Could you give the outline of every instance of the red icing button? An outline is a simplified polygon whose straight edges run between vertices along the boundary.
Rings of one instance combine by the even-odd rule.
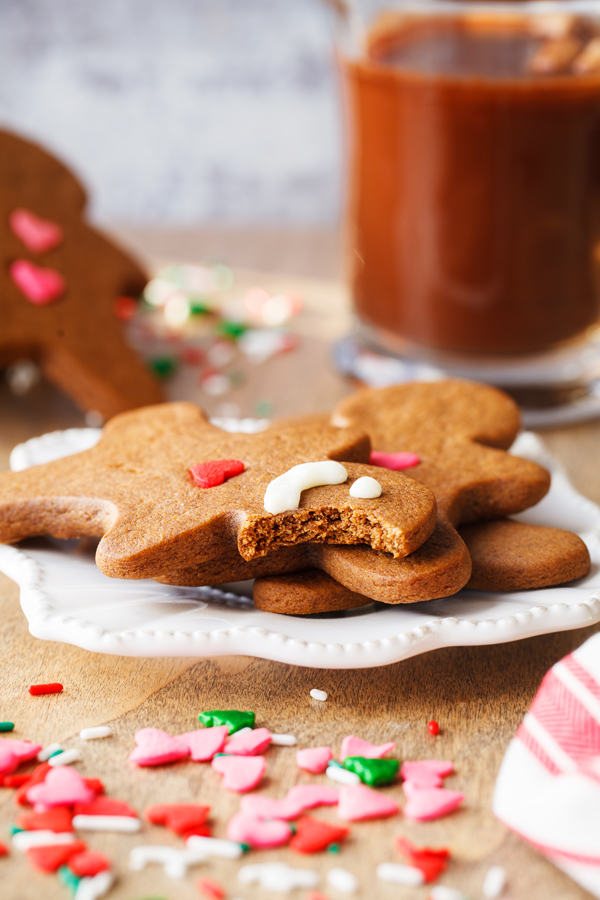
[[[227,479],[240,474],[244,471],[245,467],[244,463],[238,460],[215,460],[196,464],[189,469],[190,474],[196,485],[201,488],[208,488],[222,484]]]
[[[101,853],[94,851],[83,851],[71,856],[68,862],[68,866],[75,875],[81,877],[93,877],[103,871],[110,869],[111,865],[110,860]]]
[[[144,812],[144,817],[154,824],[161,824],[177,834],[184,834],[189,833],[194,829],[204,826],[211,807],[194,804],[180,804],[161,804],[147,808]],[[193,833],[198,833],[195,829]]]
[[[66,845],[55,845],[29,848],[26,852],[27,857],[32,865],[39,870],[45,872],[54,872],[67,863],[70,858],[76,854],[86,850],[86,845],[84,841],[75,841]]]
[[[56,300],[65,292],[66,283],[62,275],[54,269],[40,267],[27,260],[20,259],[13,262],[10,267],[10,276],[13,282],[27,299],[35,305],[46,305]]]
[[[349,832],[348,828],[334,825],[316,818],[306,816],[299,819],[296,825],[296,832],[289,844],[290,848],[299,853],[314,853],[324,850],[331,844],[345,839]]]
[[[63,239],[63,230],[57,223],[40,218],[32,212],[24,208],[17,208],[10,213],[9,224],[12,231],[32,253],[42,253],[52,249],[59,245]]]
[[[68,809],[64,807],[57,807],[42,813],[24,813],[18,816],[17,821],[17,826],[27,831],[36,830],[47,830],[57,832],[62,832],[73,831],[72,820],[72,816]]]
[[[113,309],[116,316],[123,321],[128,321],[134,317],[138,309],[139,305],[137,301],[134,298],[126,296],[121,296],[116,298],[113,304]]]

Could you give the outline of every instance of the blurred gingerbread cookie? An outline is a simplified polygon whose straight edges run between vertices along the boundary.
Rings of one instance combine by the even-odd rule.
[[[23,358],[37,361],[45,375],[86,410],[96,410],[105,418],[125,410],[162,400],[160,386],[125,339],[122,323],[114,312],[115,300],[122,296],[138,297],[148,278],[132,259],[89,225],[85,219],[86,195],[76,177],[59,161],[37,145],[5,131],[0,131],[0,237],[3,261],[0,288],[0,309],[3,324],[0,334],[0,367],[5,367]]]

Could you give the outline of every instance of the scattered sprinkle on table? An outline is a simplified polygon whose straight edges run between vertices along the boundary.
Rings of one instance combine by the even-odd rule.
[[[10,722],[6,721],[8,722],[0,722],[0,732],[9,732],[13,731],[15,726],[14,723]]]
[[[48,683],[50,684],[31,685],[29,688],[29,693],[34,696],[48,694],[63,692],[63,685],[59,683]]]
[[[276,746],[297,746],[297,739],[294,735],[288,734],[275,734],[271,733],[271,743]]]
[[[437,885],[431,889],[429,896],[429,900],[465,900],[465,896],[462,891],[445,885]]]
[[[437,721],[432,720],[428,723],[427,727],[430,733],[434,736],[439,735],[440,727]]]
[[[337,783],[345,785],[357,785],[361,783],[359,775],[340,766],[329,764],[326,770],[326,774],[329,779]]]
[[[486,900],[496,900],[501,897],[506,886],[506,873],[503,867],[499,866],[493,866],[488,870],[484,879],[482,891]]]
[[[80,814],[73,817],[72,824],[75,829],[85,831],[96,831],[111,832],[134,833],[138,832],[142,829],[142,824],[140,819],[129,816],[93,815],[84,815]]]
[[[210,900],[222,900],[225,896],[225,892],[222,886],[214,880],[209,878],[200,878],[197,883],[197,887],[200,892],[201,893]]]
[[[111,736],[112,732],[109,726],[102,726],[85,728],[80,731],[79,736],[81,739],[86,741],[91,740],[105,738]]]
[[[327,692],[317,689],[311,689],[310,695],[313,699],[321,701],[326,701],[328,697]]]
[[[340,867],[334,867],[327,873],[327,883],[333,889],[345,894],[352,894],[356,892],[358,886],[358,882],[355,876],[347,870]]]
[[[48,758],[49,765],[54,768],[54,767],[68,765],[73,762],[77,761],[81,759],[81,753],[76,747],[68,750],[54,753]]]
[[[63,746],[55,742],[50,744],[46,747],[41,750],[37,755],[37,760],[40,762],[45,762],[56,753],[63,753]]]
[[[407,886],[418,887],[424,884],[424,877],[422,871],[416,867],[391,863],[382,863],[377,868],[377,876],[379,880],[385,883],[389,883]]]

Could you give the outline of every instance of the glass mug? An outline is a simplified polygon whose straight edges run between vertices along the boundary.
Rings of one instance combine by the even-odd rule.
[[[594,340],[600,302],[600,3],[576,0],[557,2],[453,2],[449,0],[370,4],[371,18],[359,22],[356,6],[347,7],[338,47],[349,126],[349,168],[348,229],[351,287],[360,340],[367,347],[408,360],[423,360],[444,373],[480,378],[520,392],[543,387],[551,389],[541,404],[563,403],[572,387],[573,399],[587,392],[591,400],[600,371],[600,342]]]

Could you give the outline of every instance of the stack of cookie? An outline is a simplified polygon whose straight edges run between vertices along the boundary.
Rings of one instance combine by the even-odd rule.
[[[121,414],[108,422],[99,445],[86,452],[18,473],[0,475],[0,542],[11,542],[46,533],[62,538],[98,536],[97,564],[107,575],[120,578],[152,578],[175,585],[215,584],[255,578],[255,603],[262,610],[298,614],[346,609],[378,601],[396,605],[449,596],[465,586],[495,590],[510,590],[558,584],[587,574],[590,557],[581,539],[567,532],[524,525],[504,519],[538,502],[547,493],[551,478],[544,468],[506,453],[519,429],[518,409],[508,397],[489,387],[464,382],[448,381],[432,384],[412,384],[359,393],[346,400],[329,416],[284,421],[256,435],[230,434],[212,426],[193,403],[164,404]]]

